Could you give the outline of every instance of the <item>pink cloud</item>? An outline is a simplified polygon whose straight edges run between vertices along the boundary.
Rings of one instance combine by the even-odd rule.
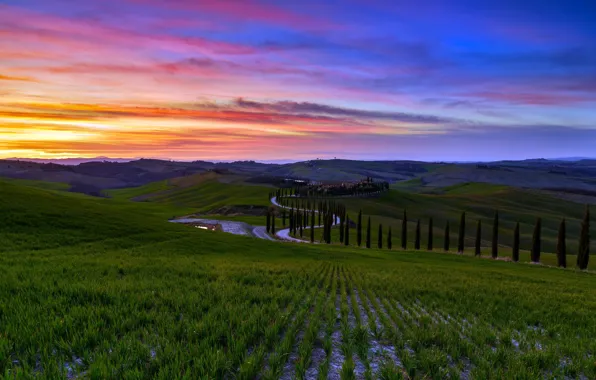
[[[181,37],[165,34],[145,34],[130,29],[110,27],[95,21],[80,21],[28,11],[19,8],[0,5],[0,22],[3,26],[0,33],[10,37],[14,41],[26,41],[69,44],[73,47],[93,49],[99,46],[107,44],[111,46],[159,49],[185,53],[248,54],[256,52],[252,47],[220,41],[210,40],[199,37]]]
[[[338,28],[332,22],[308,15],[293,12],[273,4],[264,4],[256,0],[204,0],[200,1],[188,0],[129,0],[138,3],[161,6],[171,9],[174,8],[191,10],[203,13],[205,12],[240,21],[257,21],[275,25],[288,26],[293,28],[306,29],[312,28],[317,29],[321,29]]]

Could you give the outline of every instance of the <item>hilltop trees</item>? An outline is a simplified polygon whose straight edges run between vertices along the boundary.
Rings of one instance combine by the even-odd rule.
[[[512,259],[515,263],[519,261],[520,241],[520,226],[518,221],[514,230],[513,246],[512,251]]]
[[[532,240],[531,257],[531,261],[536,263],[540,262],[541,246],[541,217],[537,218],[537,219],[533,234]]]
[[[403,218],[402,220],[401,239],[401,244],[403,250],[407,249],[407,217],[406,210],[404,210]]]
[[[371,219],[369,215],[368,220],[367,230],[366,239],[366,248],[371,248]]]
[[[557,259],[559,267],[566,268],[566,222],[563,218],[559,227],[558,233],[557,244]]]
[[[446,224],[444,235],[444,251],[448,252],[450,247],[450,232],[449,221],[447,221]]]
[[[433,249],[433,219],[431,216],[429,220],[428,230],[427,249],[428,251],[432,251]]]
[[[462,254],[464,251],[465,229],[465,212],[462,212],[460,220],[460,224],[458,234],[458,253]]]
[[[381,249],[382,249],[383,243],[383,239],[382,224],[379,224],[378,237],[378,248]]]
[[[590,219],[590,211],[587,205],[586,209],[583,221],[582,221],[580,234],[579,249],[577,257],[577,265],[579,269],[583,270],[587,269],[589,263],[590,235],[589,237]]]
[[[476,237],[475,242],[475,256],[480,256],[481,254],[481,231],[482,229],[481,224],[481,220],[479,219],[477,223]]]
[[[392,248],[392,233],[391,226],[390,226],[388,231],[387,240],[387,247],[390,251]]]
[[[418,218],[417,222],[415,234],[415,250],[420,250],[421,244],[421,230],[420,221]]]
[[[328,197],[348,195],[354,196],[372,194],[382,192],[389,190],[389,183],[385,181],[374,181],[372,178],[368,177],[367,178],[359,181],[339,184],[311,184],[299,186],[294,191],[294,195],[302,197]]]
[[[360,248],[362,241],[362,211],[360,210],[358,215],[357,228],[357,244]]]
[[[499,216],[498,211],[495,211],[494,221],[493,223],[492,244],[491,255],[493,259],[496,259],[498,255],[498,240]]]

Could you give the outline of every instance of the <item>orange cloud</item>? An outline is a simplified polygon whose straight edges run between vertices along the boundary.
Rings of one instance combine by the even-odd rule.
[[[32,78],[26,77],[20,77],[8,76],[0,74],[0,80],[11,81],[20,81],[35,82],[36,80]]]

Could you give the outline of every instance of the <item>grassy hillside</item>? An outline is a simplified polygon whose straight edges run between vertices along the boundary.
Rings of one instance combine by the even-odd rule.
[[[66,191],[70,189],[70,185],[66,183],[54,182],[39,181],[33,180],[20,179],[0,178],[0,187],[2,183],[18,185],[43,189],[51,190]]]
[[[114,190],[110,190],[106,191],[109,196],[116,199],[129,200],[133,199],[133,198],[156,193],[170,189],[173,187],[168,179],[163,181],[153,182],[142,186],[136,187],[132,187]]]
[[[237,206],[248,205],[265,206],[270,205],[266,195],[273,189],[269,187],[252,185],[242,182],[243,177],[231,175],[221,175],[211,172],[203,174],[178,178],[170,180],[146,185],[141,187],[110,191],[110,195],[118,199],[131,199],[139,201],[152,202],[179,207],[190,208],[198,212],[205,212],[225,206]]]
[[[593,274],[432,253],[394,252],[316,245],[283,244],[193,229],[167,223],[152,204],[93,198],[28,187],[2,183],[0,204],[0,372],[7,377],[41,376],[48,378],[171,378],[207,376],[213,378],[296,377],[381,375],[385,378],[438,378],[465,376],[473,378],[536,378],[546,376],[596,376],[591,354],[596,352],[596,296],[592,290]]]

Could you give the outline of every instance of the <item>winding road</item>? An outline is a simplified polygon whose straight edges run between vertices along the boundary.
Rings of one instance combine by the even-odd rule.
[[[169,222],[186,224],[200,222],[198,223],[213,224],[220,224],[224,232],[240,235],[249,236],[253,236],[260,239],[274,241],[279,241],[301,243],[310,243],[309,240],[298,239],[290,236],[290,229],[288,228],[281,229],[276,232],[274,237],[267,233],[265,226],[252,226],[243,222],[194,218],[183,218],[171,220]],[[274,205],[280,208],[291,209],[290,207],[284,206],[278,203],[276,197],[272,197],[270,201]],[[340,223],[340,218],[334,215],[333,225],[336,225]],[[315,228],[321,228],[324,226],[315,226]],[[319,212],[314,209],[315,214]]]
[[[287,229],[282,229],[276,232],[275,236],[279,239],[286,241],[301,243],[310,243],[309,240],[298,239],[290,236],[290,228],[285,228]],[[270,201],[274,205],[280,208],[291,209],[291,207],[284,206],[279,204],[276,197],[272,197]],[[339,224],[340,217],[334,215],[333,225]],[[321,228],[324,226],[315,226],[315,228]],[[316,214],[319,211],[314,210]]]

